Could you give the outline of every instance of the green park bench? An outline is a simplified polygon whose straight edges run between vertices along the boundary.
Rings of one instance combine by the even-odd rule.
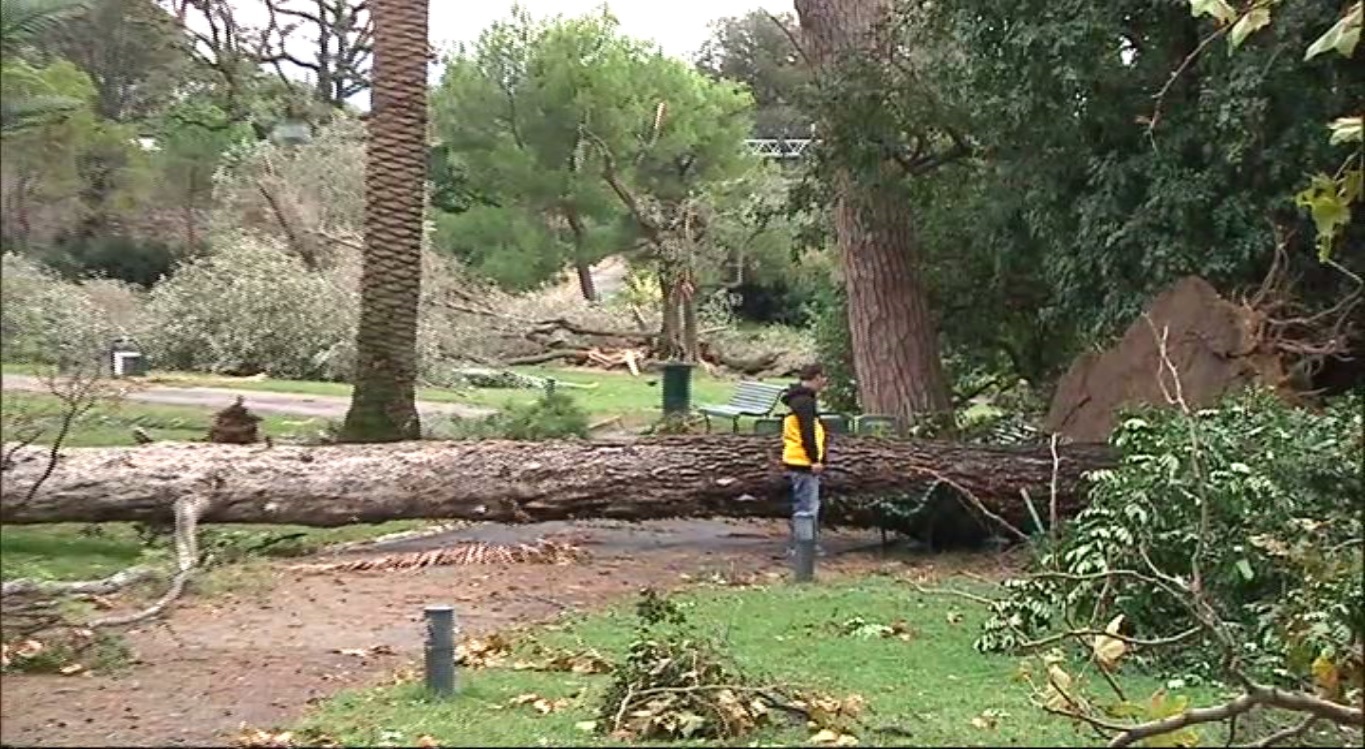
[[[836,412],[822,412],[819,417],[829,432],[836,434],[847,434],[877,436],[899,436],[898,420],[894,417],[873,414],[849,415]],[[780,434],[782,430],[782,417],[759,418],[754,421],[754,434]]]
[[[763,417],[770,414],[786,386],[753,381],[741,381],[728,402],[722,405],[702,404],[697,409],[705,418],[707,433],[711,432],[711,416],[729,418],[732,423],[732,433],[739,433],[739,419],[744,416]]]

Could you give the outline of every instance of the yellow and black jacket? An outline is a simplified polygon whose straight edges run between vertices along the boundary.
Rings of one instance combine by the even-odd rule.
[[[809,469],[814,464],[824,464],[826,455],[826,432],[818,417],[818,405],[816,391],[797,383],[784,391],[780,400],[789,408],[789,413],[784,417],[782,433],[783,441],[782,462],[787,468],[800,471]]]

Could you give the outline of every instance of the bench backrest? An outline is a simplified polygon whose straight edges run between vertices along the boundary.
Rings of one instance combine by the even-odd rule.
[[[741,381],[737,387],[728,404],[730,407],[750,412],[767,413],[772,410],[785,386],[754,381]]]

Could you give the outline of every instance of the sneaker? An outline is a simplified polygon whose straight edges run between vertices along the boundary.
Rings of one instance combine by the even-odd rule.
[[[816,556],[821,558],[829,556],[823,546],[818,546],[817,544],[816,551]]]

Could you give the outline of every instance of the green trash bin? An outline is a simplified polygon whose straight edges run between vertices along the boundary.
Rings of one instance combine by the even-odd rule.
[[[876,414],[867,414],[856,417],[854,430],[856,434],[881,437],[896,437],[900,435],[899,421],[896,417]]]
[[[662,409],[665,417],[676,415],[685,416],[690,412],[690,389],[692,372],[694,365],[684,362],[669,362],[662,365],[663,376],[662,385]]]

